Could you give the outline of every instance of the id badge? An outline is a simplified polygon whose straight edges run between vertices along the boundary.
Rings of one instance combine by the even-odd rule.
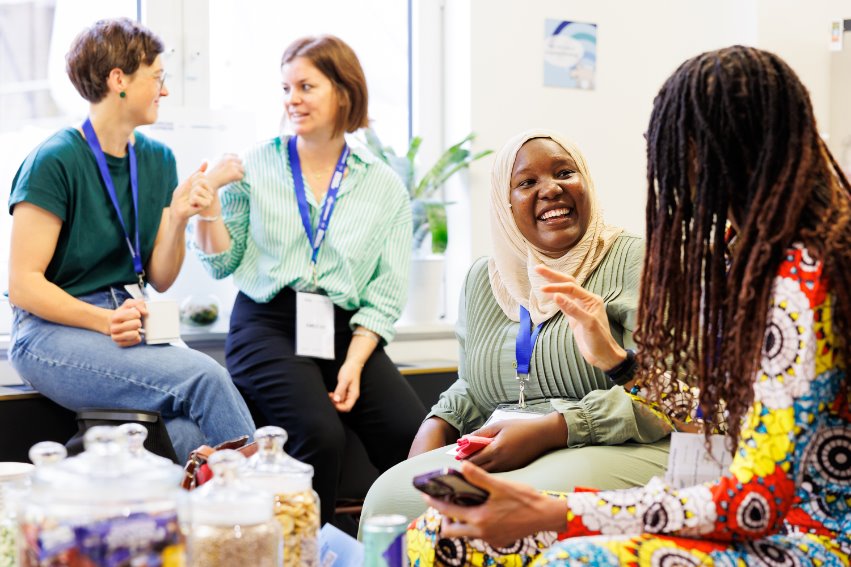
[[[552,411],[548,400],[546,403],[534,404],[530,404],[525,408],[521,408],[516,404],[499,404],[487,421],[485,425],[491,425],[501,421],[515,419],[532,419],[541,417]]]
[[[722,476],[728,469],[732,461],[732,456],[726,447],[726,438],[721,435],[711,435],[710,440],[711,453],[706,451],[704,434],[673,432],[671,436],[668,466],[665,481],[675,488],[682,488],[716,480]]]
[[[302,292],[296,292],[296,355],[301,356],[333,360],[335,356],[334,340],[335,336],[334,323],[334,307],[332,301],[327,296],[314,293]]]

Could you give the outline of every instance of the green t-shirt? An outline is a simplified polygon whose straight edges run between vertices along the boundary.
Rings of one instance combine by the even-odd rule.
[[[109,286],[137,282],[132,260],[122,229],[91,150],[80,132],[71,127],[57,132],[36,148],[23,162],[13,181],[9,205],[10,214],[16,204],[24,201],[37,206],[59,217],[63,222],[54,254],[45,272],[46,279],[74,296],[81,296]],[[148,265],[164,208],[168,206],[178,181],[174,155],[168,147],[137,132],[135,146],[138,167],[139,235],[143,265]],[[132,241],[136,232],[131,192],[128,157],[119,158],[107,155],[107,161],[127,229]]]

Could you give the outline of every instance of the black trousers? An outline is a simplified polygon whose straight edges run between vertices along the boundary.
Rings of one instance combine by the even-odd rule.
[[[350,413],[337,413],[327,394],[336,388],[338,372],[344,360],[352,337],[349,322],[354,313],[335,307],[335,360],[325,360],[295,355],[295,291],[287,287],[268,303],[259,304],[240,292],[235,300],[226,347],[226,363],[235,384],[250,405],[262,415],[258,421],[283,427],[289,435],[285,450],[293,457],[314,467],[313,485],[321,500],[321,518],[323,523],[333,520],[345,444],[344,422],[360,437],[373,464],[382,472],[405,459],[413,439],[426,413],[423,404],[381,347],[376,348],[362,370],[360,396]]]

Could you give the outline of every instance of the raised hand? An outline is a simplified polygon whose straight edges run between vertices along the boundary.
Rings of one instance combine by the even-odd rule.
[[[534,270],[550,282],[541,287],[541,291],[554,294],[554,300],[567,319],[573,333],[575,342],[583,356],[588,363],[605,371],[612,369],[626,358],[626,352],[615,340],[611,333],[604,303],[601,297],[581,287],[573,277],[551,269],[543,265],[537,265]]]
[[[203,210],[209,208],[217,196],[206,174],[208,164],[205,162],[174,190],[171,203],[169,208],[173,217],[177,220],[184,221]]]
[[[244,175],[244,168],[243,163],[239,156],[231,153],[228,153],[223,155],[215,165],[206,172],[214,191],[225,185],[242,179]]]

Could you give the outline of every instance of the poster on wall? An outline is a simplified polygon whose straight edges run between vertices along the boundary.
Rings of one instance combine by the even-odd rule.
[[[553,19],[545,19],[544,55],[544,86],[593,90],[595,86],[597,30],[596,24]]]
[[[831,30],[830,51],[842,51],[843,45],[844,26],[842,20],[840,20],[831,22]]]

